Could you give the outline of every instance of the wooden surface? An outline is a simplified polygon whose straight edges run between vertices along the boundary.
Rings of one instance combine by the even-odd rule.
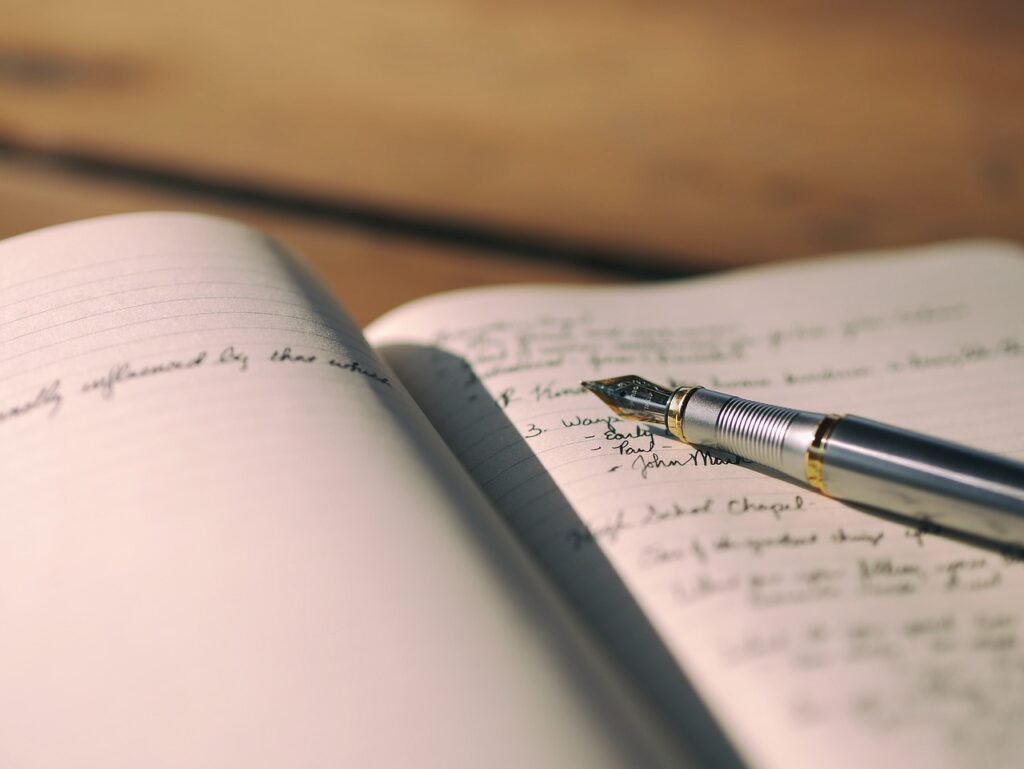
[[[159,171],[203,184],[211,183],[415,222],[423,231],[487,236],[598,256],[613,263],[712,266],[967,235],[999,235],[1024,240],[1024,12],[1015,0],[826,3],[804,0],[767,2],[630,0],[535,2],[332,0],[296,2],[189,0],[173,2],[0,0],[0,142],[11,150]]]
[[[45,226],[95,216],[139,210],[199,210],[248,223],[277,238],[311,267],[360,326],[403,302],[443,290],[501,283],[544,282],[590,282],[609,279],[615,274],[467,249],[441,248],[419,240],[306,219],[200,197],[160,192],[130,182],[71,176],[50,168],[9,161],[0,161],[0,239]],[[0,263],[0,282],[4,270]]]

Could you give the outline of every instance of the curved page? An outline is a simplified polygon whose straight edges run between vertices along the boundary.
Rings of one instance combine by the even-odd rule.
[[[153,213],[87,221],[0,243],[0,735],[0,764],[6,767],[178,767],[619,766],[656,765],[628,697],[594,655],[398,382],[351,324],[272,241],[241,226],[201,216]]]
[[[673,284],[575,290],[532,288],[471,291],[422,301],[382,318],[368,332],[472,475],[634,674],[671,710],[673,698],[663,664],[637,652],[641,612],[671,655],[677,687],[691,682],[748,764],[771,769],[880,766],[1018,767],[1024,738],[1019,726],[1024,707],[1024,572],[1017,560],[857,511],[728,456],[710,454],[675,441],[655,427],[618,420],[579,381],[632,373],[670,385],[697,383],[784,406],[867,416],[1018,457],[1024,456],[1024,314],[1021,310],[1024,258],[1012,245],[976,242],[785,266]],[[670,715],[683,730],[689,721],[678,708]]]

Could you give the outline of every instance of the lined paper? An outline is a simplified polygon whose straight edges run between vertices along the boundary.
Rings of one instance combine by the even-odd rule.
[[[369,332],[466,468],[631,671],[667,702],[664,662],[637,655],[654,647],[634,619],[640,610],[672,657],[676,683],[691,682],[748,764],[755,767],[1017,766],[1024,741],[1018,726],[1024,711],[1024,571],[1017,560],[857,511],[741,462],[677,443],[657,429],[618,419],[579,385],[580,380],[634,373],[671,386],[694,383],[785,406],[862,415],[1024,459],[1024,321],[1019,294],[1024,277],[1022,251],[999,243],[969,242],[860,258],[852,257],[659,286],[576,290],[531,288],[471,291],[422,301],[383,318]]]
[[[81,222],[0,243],[0,731],[0,765],[7,767],[249,767],[426,766],[657,766],[680,762],[641,721],[629,691],[561,610],[560,605],[402,388],[355,327],[276,243],[243,226],[196,215],[148,214]]]

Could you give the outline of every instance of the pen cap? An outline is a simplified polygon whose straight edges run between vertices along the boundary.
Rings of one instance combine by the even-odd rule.
[[[1013,460],[855,416],[846,416],[837,422],[829,435],[823,451],[823,483],[825,492],[831,496],[896,513],[981,537],[1024,546],[1024,464]]]

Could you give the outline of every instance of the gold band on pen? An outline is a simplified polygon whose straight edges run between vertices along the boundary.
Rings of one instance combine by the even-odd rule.
[[[829,438],[836,427],[844,416],[837,414],[830,414],[825,416],[817,426],[814,435],[805,455],[805,475],[807,483],[823,494],[829,495],[824,483],[824,466],[823,461]]]
[[[685,386],[676,389],[672,394],[667,407],[666,418],[666,427],[671,434],[680,440],[688,443],[683,431],[683,412],[688,401],[695,392],[702,388],[698,386],[689,387]]]

